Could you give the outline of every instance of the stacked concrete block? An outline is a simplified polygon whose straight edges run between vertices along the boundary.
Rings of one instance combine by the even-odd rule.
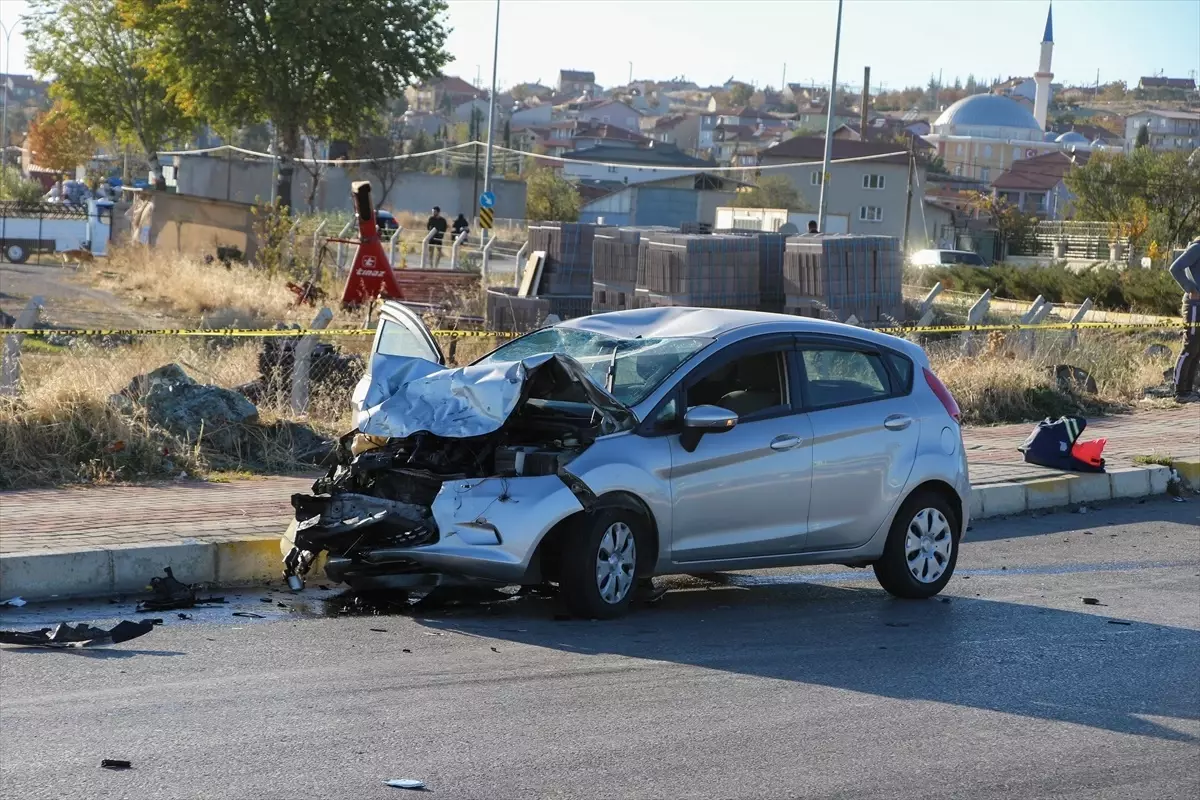
[[[892,237],[830,234],[789,237],[784,249],[783,268],[784,305],[787,312],[820,318],[823,309],[828,309],[840,320],[853,316],[864,324],[886,324],[892,319],[903,320],[902,278],[903,266],[898,240]]]
[[[488,330],[511,332],[525,332],[537,329],[551,311],[549,298],[527,297],[519,297],[515,288],[493,287],[486,291],[486,310]]]
[[[737,236],[666,234],[653,234],[643,238],[639,248],[638,295],[645,293],[645,301],[652,306],[696,306],[720,308],[757,309],[760,302],[759,263],[759,245],[754,239]]]
[[[759,310],[779,313],[785,309],[785,295],[783,285],[783,261],[788,236],[779,232],[738,229],[722,229],[713,232],[717,234],[748,237],[757,241],[759,249],[760,299]]]

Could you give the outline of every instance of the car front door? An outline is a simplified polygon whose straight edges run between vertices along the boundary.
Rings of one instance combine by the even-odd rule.
[[[832,550],[852,548],[867,542],[897,506],[915,461],[921,425],[911,393],[913,366],[904,356],[852,340],[801,340],[799,347],[802,395],[812,426],[812,500],[809,504],[807,550]]]
[[[679,564],[795,553],[803,550],[811,474],[811,428],[797,397],[794,341],[791,336],[756,339],[739,343],[713,355],[685,378],[673,401],[679,409],[711,404],[738,413],[738,423],[728,431],[705,434],[690,453],[677,433],[670,436],[673,515],[671,536],[672,560]]]

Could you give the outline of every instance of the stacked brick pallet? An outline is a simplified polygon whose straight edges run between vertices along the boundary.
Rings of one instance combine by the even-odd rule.
[[[760,310],[778,313],[783,311],[785,306],[785,297],[783,279],[783,267],[785,246],[789,236],[777,232],[736,229],[724,229],[713,232],[722,235],[727,235],[749,237],[757,242],[759,250]]]
[[[515,332],[525,332],[537,329],[550,311],[549,299],[537,297],[519,297],[515,288],[503,287],[489,287],[486,292],[486,306],[487,328],[494,331]]]
[[[837,234],[790,237],[785,246],[783,264],[783,283],[785,310],[789,313],[820,318],[822,308],[830,309],[841,321],[853,316],[862,324],[886,323],[888,317],[903,320],[903,301],[901,291],[903,263],[897,238]]]
[[[639,245],[638,272],[638,289],[634,304],[639,307],[682,306],[699,306],[719,308],[757,309],[760,302],[759,267],[759,244],[751,238],[736,236],[661,234],[641,238]]]
[[[608,229],[585,223],[555,223],[529,227],[529,246],[531,251],[544,251],[546,255],[540,285],[537,291],[539,298],[549,301],[549,313],[564,319],[587,315],[592,311],[592,274],[593,244],[596,233]]]

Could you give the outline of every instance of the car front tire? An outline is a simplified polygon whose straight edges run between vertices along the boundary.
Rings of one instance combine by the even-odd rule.
[[[611,619],[625,614],[635,596],[639,577],[639,552],[646,553],[648,526],[639,515],[627,509],[616,508],[599,510],[583,516],[574,530],[568,532],[562,551],[560,575],[560,594],[571,614],[583,618]]]
[[[947,500],[937,493],[921,491],[907,499],[895,517],[882,556],[873,565],[877,580],[888,593],[904,599],[925,599],[936,595],[947,585],[955,569],[961,537],[956,514]]]

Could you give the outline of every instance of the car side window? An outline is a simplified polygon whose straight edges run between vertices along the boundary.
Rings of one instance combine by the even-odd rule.
[[[715,405],[736,413],[742,419],[752,418],[782,409],[789,406],[786,353],[781,351],[750,354],[720,366],[686,389],[686,408],[702,405]]]
[[[890,378],[881,357],[877,354],[845,349],[804,348],[802,352],[806,398],[810,407],[819,408],[845,405],[888,397],[891,393]]]
[[[906,357],[897,353],[887,352],[885,356],[889,363],[898,382],[894,389],[894,393],[898,395],[906,395],[911,392],[914,369],[913,362]]]

